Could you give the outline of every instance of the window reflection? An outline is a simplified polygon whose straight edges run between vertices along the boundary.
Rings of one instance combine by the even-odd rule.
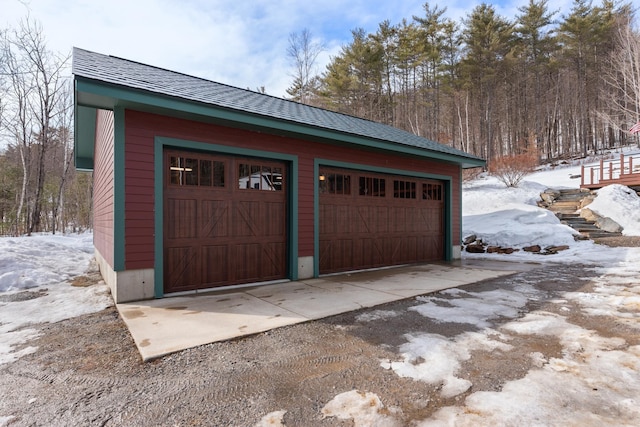
[[[238,189],[247,189],[269,191],[283,191],[283,171],[281,167],[275,167],[266,165],[256,164],[240,163],[238,166]]]
[[[351,195],[351,176],[346,174],[332,173],[324,173],[319,176],[319,184],[320,192],[324,193],[342,195]]]
[[[170,156],[169,181],[171,185],[187,186],[224,187],[225,183],[225,166],[224,162],[192,157]]]

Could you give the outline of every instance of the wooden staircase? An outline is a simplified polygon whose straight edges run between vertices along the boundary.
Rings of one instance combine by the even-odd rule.
[[[577,211],[581,208],[583,199],[590,195],[590,191],[586,191],[581,189],[570,189],[566,190],[558,190],[555,197],[551,203],[544,202],[539,202],[538,205],[547,209],[555,213],[562,223],[571,227],[579,233],[578,240],[597,239],[611,237],[621,236],[621,233],[615,233],[602,230],[594,222],[581,217]]]

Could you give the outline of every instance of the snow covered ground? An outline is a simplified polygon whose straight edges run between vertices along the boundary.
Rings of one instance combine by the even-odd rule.
[[[431,383],[443,383],[442,396],[451,397],[466,392],[471,384],[455,376],[458,368],[473,350],[509,350],[509,335],[557,336],[564,345],[563,358],[546,359],[542,354],[530,354],[537,367],[522,378],[508,383],[498,392],[476,392],[469,395],[462,405],[442,408],[432,418],[415,425],[555,425],[562,424],[585,425],[620,424],[620,419],[633,420],[629,425],[640,424],[640,345],[621,350],[625,344],[620,338],[599,336],[596,332],[580,328],[558,314],[539,311],[518,319],[518,309],[535,297],[535,289],[523,283],[518,291],[469,292],[455,289],[445,292],[456,296],[453,304],[439,304],[439,296],[418,297],[412,310],[435,320],[474,324],[480,332],[466,333],[452,338],[420,332],[408,337],[401,349],[402,361],[380,360],[380,369],[392,369],[397,375]],[[563,225],[550,213],[536,206],[540,192],[547,188],[577,188],[580,181],[569,177],[579,173],[579,165],[545,170],[528,176],[519,188],[507,188],[495,178],[485,176],[463,186],[463,237],[474,233],[487,244],[517,246],[534,245],[569,245],[570,249],[555,255],[543,256],[520,251],[512,254],[463,254],[464,258],[565,263],[590,263],[598,266],[595,291],[591,293],[568,293],[556,303],[578,302],[585,314],[611,316],[621,323],[640,332],[640,248],[608,248],[589,241],[574,242],[572,229]],[[37,349],[28,346],[19,351],[14,348],[28,343],[39,334],[31,325],[60,320],[104,309],[113,303],[104,284],[75,288],[68,282],[88,269],[93,252],[91,234],[76,235],[40,235],[16,238],[0,238],[0,364],[9,363]],[[352,419],[355,426],[395,426],[394,408],[385,406],[378,396],[366,390],[337,394],[323,409],[323,416]],[[624,226],[623,234],[640,236],[640,198],[625,187],[612,186],[601,190],[590,208]],[[286,410],[264,415],[263,424],[278,425]],[[514,319],[499,330],[492,330],[490,320],[498,316]],[[571,397],[580,400],[581,406],[563,404]],[[30,293],[45,295],[32,299],[18,297]],[[612,411],[620,415],[614,420],[608,418]],[[616,406],[607,410],[599,410],[603,405]],[[379,316],[391,316],[395,314],[382,312]]]
[[[69,280],[86,272],[93,256],[92,233],[68,235],[34,235],[30,237],[8,238],[0,238],[0,364],[11,362],[24,355],[36,351],[36,347],[26,347],[19,351],[15,351],[14,347],[27,343],[38,336],[37,330],[28,326],[40,323],[56,322],[73,317],[101,310],[113,304],[107,287],[104,283],[87,287],[71,287]],[[29,294],[38,297],[29,299]]]

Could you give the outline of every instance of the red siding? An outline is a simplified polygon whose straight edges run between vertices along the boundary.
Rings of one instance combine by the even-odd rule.
[[[96,125],[96,140],[94,158],[93,218],[94,234],[94,245],[107,262],[113,267],[114,263],[114,115],[112,111],[98,110]]]
[[[313,256],[313,228],[314,224],[313,197],[314,178],[313,173],[314,159],[318,158],[388,168],[451,176],[453,180],[453,205],[452,242],[460,242],[459,212],[460,208],[459,179],[460,166],[402,156],[392,156],[387,153],[361,150],[277,136],[133,111],[126,111],[125,178],[125,233],[126,269],[152,268],[154,263],[154,249],[153,242],[154,228],[153,171],[154,137],[159,136],[251,149],[290,154],[298,156],[299,166],[298,186],[299,256]]]

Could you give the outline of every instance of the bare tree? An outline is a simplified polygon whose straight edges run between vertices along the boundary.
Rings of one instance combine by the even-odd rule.
[[[29,111],[28,100],[34,88],[28,78],[28,72],[23,61],[21,61],[12,48],[12,42],[5,33],[1,49],[4,60],[0,63],[2,67],[2,75],[6,77],[9,83],[5,95],[8,99],[8,116],[3,125],[3,129],[19,152],[22,171],[22,180],[13,230],[13,234],[21,234],[23,227],[28,227],[29,222],[28,215],[24,218],[24,226],[22,214],[26,200],[31,158],[32,136],[31,138],[32,117]]]
[[[291,96],[293,100],[304,103],[309,103],[312,93],[313,95],[314,82],[317,78],[314,72],[315,64],[318,56],[324,49],[322,44],[313,40],[311,33],[308,29],[304,29],[301,33],[291,33],[289,36],[289,45],[287,49],[287,54],[294,64],[295,70],[293,74],[294,80],[291,87],[287,89],[287,93]]]
[[[73,136],[71,130],[73,127],[73,112],[72,89],[70,84],[66,84],[61,87],[61,107],[57,138],[57,145],[62,151],[62,167],[60,171],[58,190],[52,209],[52,232],[55,234],[58,223],[61,228],[65,226],[64,215],[64,200],[65,188],[70,177],[73,167]]]
[[[6,99],[2,131],[3,137],[7,138],[19,156],[19,161],[22,171],[22,183],[18,198],[13,232],[19,234],[25,231],[29,234],[40,230],[43,211],[44,188],[46,177],[46,163],[54,138],[61,125],[60,120],[65,118],[65,113],[71,106],[70,96],[63,97],[64,75],[68,58],[60,58],[48,50],[40,25],[26,18],[17,28],[5,32],[0,40],[0,54],[3,59],[0,63],[0,73],[8,83],[2,92]]]
[[[640,119],[640,32],[633,29],[629,22],[626,25],[620,25],[617,32],[616,49],[612,54],[610,62],[611,66],[607,72],[606,79],[605,96],[602,97],[610,103],[605,118],[616,129],[627,130]]]
[[[65,109],[62,96],[64,82],[63,73],[70,57],[59,58],[47,49],[41,26],[32,22],[28,18],[22,22],[9,39],[8,47],[14,57],[20,70],[16,78],[25,88],[26,92],[24,101],[26,110],[24,113],[32,118],[34,127],[32,131],[35,137],[37,150],[34,175],[36,181],[30,220],[27,229],[28,234],[39,230],[41,221],[43,190],[45,182],[45,163],[52,140],[53,130],[56,125],[55,121]],[[24,140],[27,136],[25,131]]]

